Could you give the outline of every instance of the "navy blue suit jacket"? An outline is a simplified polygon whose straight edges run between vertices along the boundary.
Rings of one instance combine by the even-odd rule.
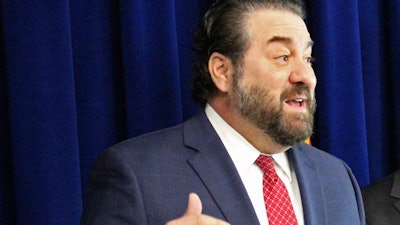
[[[204,113],[200,113],[183,124],[122,142],[104,151],[98,159],[93,169],[90,179],[89,191],[84,206],[81,224],[108,224],[160,225],[183,215],[187,206],[188,193],[193,192],[198,194],[203,204],[203,213],[226,221],[233,225],[255,225],[259,224],[258,220],[249,198],[234,165],[222,143]],[[355,225],[364,224],[365,219],[362,199],[358,185],[351,171],[345,163],[331,155],[305,144],[301,144],[288,150],[288,156],[294,167],[300,188],[306,225]]]

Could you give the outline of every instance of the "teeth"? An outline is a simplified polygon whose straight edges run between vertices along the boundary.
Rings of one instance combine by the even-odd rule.
[[[303,99],[295,99],[295,101],[299,103],[303,102]]]

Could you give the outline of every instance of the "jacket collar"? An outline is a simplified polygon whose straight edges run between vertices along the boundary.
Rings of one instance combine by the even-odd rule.
[[[310,225],[327,224],[327,221],[325,221],[327,210],[321,202],[324,201],[323,197],[322,188],[320,182],[320,178],[318,172],[315,168],[313,162],[309,159],[305,153],[304,145],[301,144],[288,150],[288,158],[293,164],[294,169],[296,173],[300,191],[302,197],[302,201],[305,224]]]
[[[259,224],[258,220],[244,186],[234,165],[221,141],[204,113],[200,113],[184,124],[184,142],[187,147],[194,149],[197,153],[192,156],[188,161],[205,185],[227,221],[234,224]]]

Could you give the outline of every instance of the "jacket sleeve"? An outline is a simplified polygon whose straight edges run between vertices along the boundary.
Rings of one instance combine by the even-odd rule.
[[[102,153],[97,160],[90,176],[88,193],[85,199],[83,212],[80,225],[107,225],[111,224],[116,225],[122,225],[126,224],[135,225],[147,225],[146,217],[140,190],[136,177],[127,160],[120,156],[117,151],[113,151],[111,148]]]

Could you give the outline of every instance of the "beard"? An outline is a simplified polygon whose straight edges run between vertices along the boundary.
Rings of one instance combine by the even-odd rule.
[[[314,115],[316,108],[316,102],[314,97],[313,99],[307,86],[303,84],[296,85],[291,88],[284,91],[278,100],[272,95],[270,91],[263,88],[257,85],[253,85],[248,88],[243,88],[239,86],[239,81],[235,80],[233,89],[235,97],[233,104],[242,116],[269,136],[276,142],[283,146],[292,146],[303,141],[312,135],[314,119]],[[304,94],[307,98],[306,102],[307,112],[284,112],[283,108],[285,99],[295,96],[300,93],[300,94]]]

